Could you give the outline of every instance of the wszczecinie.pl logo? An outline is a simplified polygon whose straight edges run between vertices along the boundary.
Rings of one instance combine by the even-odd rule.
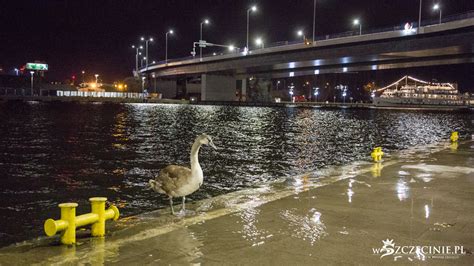
[[[380,255],[380,259],[389,256],[393,256],[393,260],[396,261],[404,257],[411,261],[414,259],[422,260],[423,261],[427,259],[456,259],[460,257],[459,256],[467,254],[466,253],[463,246],[416,246],[410,245],[402,246],[396,245],[393,239],[382,240],[383,245],[382,248],[372,248],[374,255]]]

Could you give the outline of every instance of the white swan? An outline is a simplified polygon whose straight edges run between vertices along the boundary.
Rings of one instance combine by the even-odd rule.
[[[154,191],[159,193],[168,195],[172,214],[174,214],[173,203],[173,197],[182,197],[182,210],[185,211],[185,197],[199,189],[203,182],[203,172],[199,163],[198,158],[199,149],[203,145],[209,145],[215,149],[217,149],[213,142],[211,137],[206,134],[200,134],[195,140],[192,146],[190,157],[191,161],[191,169],[182,166],[170,165],[161,170],[158,176],[156,176],[154,180],[150,178],[149,183]]]

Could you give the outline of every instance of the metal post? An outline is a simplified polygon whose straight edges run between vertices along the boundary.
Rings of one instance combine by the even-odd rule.
[[[361,35],[362,29],[362,23],[359,24],[360,35]]]
[[[136,54],[136,69],[135,67],[136,71],[137,75],[138,75],[138,64],[139,52],[137,47]]]
[[[202,27],[204,22],[201,22],[200,25],[200,44],[202,40]],[[200,48],[200,60],[202,60],[202,46],[203,45],[199,44]]]
[[[439,24],[441,24],[442,20],[442,10],[440,6],[439,11]]]
[[[145,60],[146,70],[148,70],[148,41],[150,40],[146,40],[146,56]]]
[[[422,0],[418,0],[420,1],[419,4],[420,2],[419,9],[419,17],[418,21],[417,34],[421,33],[420,32],[421,24],[422,8]]]
[[[167,33],[166,31],[165,38],[165,64],[167,64],[168,56],[168,36],[169,30]]]
[[[247,24],[246,39],[246,46],[248,52],[249,49],[249,18],[250,10],[252,9],[248,9],[247,12]]]
[[[315,39],[315,29],[316,13],[316,0],[314,0],[313,11],[313,37],[312,39],[314,45]]]
[[[33,96],[33,90],[34,76],[34,72],[32,71],[30,72],[31,76],[31,96]]]

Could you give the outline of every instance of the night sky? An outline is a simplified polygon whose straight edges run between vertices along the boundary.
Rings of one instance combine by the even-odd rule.
[[[210,18],[211,24],[204,27],[204,40],[221,44],[233,44],[239,47],[245,47],[246,25],[246,10],[253,4],[258,5],[258,11],[250,16],[250,37],[252,41],[256,36],[262,36],[266,43],[298,39],[296,29],[304,29],[307,36],[312,36],[312,10],[313,0],[268,0],[248,1],[214,0],[127,0],[80,1],[76,0],[3,0],[0,10],[0,65],[7,71],[31,61],[40,60],[49,63],[50,71],[46,74],[50,80],[63,80],[75,74],[79,76],[82,69],[91,75],[98,72],[104,80],[109,82],[129,76],[134,65],[134,52],[129,45],[139,43],[139,36],[152,36],[157,41],[149,47],[150,60],[164,60],[165,32],[171,27],[177,34],[169,39],[169,58],[189,56],[193,42],[199,40],[199,25],[203,18]],[[354,18],[360,17],[365,30],[401,25],[418,20],[418,0],[318,0],[316,34],[321,35],[355,30],[351,23]],[[474,10],[474,0],[442,0],[443,17]],[[423,0],[424,7],[423,18],[437,19],[438,13],[432,10],[435,0]]]

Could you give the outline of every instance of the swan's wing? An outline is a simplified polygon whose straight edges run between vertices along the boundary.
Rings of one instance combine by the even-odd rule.
[[[191,177],[191,170],[186,167],[174,165],[169,165],[160,171],[159,177],[158,175],[155,180],[161,183],[161,188],[168,194],[172,191],[176,190],[187,182]]]

